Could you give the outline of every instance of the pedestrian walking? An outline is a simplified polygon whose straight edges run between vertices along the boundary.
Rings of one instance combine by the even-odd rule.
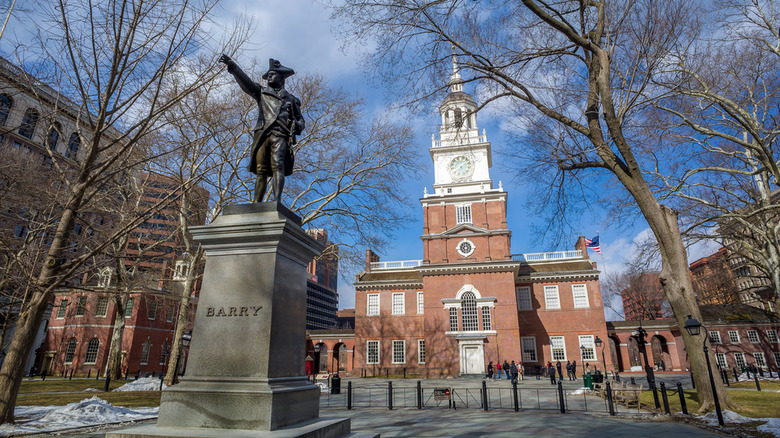
[[[487,368],[487,377],[488,379],[492,379],[494,374],[493,363],[494,362],[490,361]]]
[[[562,382],[563,379],[562,370],[562,365],[560,361],[557,361],[555,367],[559,376],[559,378]]]
[[[507,380],[510,380],[510,366],[507,360],[505,360],[502,366],[503,370]]]
[[[497,360],[496,364],[497,372],[497,379],[500,380],[501,380],[502,372],[502,366],[500,360]]]
[[[547,367],[547,371],[549,378],[550,376],[550,381],[552,385],[555,385],[556,381],[555,375],[556,371],[552,363],[548,361]]]
[[[510,365],[511,382],[515,383],[517,382],[518,374],[518,370],[517,366],[513,360]]]
[[[577,364],[575,359],[573,362],[572,360],[572,370],[573,380],[577,380],[576,376],[576,372]]]
[[[539,364],[536,364],[534,367],[535,374],[536,378],[536,380],[541,380],[542,368]]]
[[[567,376],[568,380],[572,381],[573,380],[572,376],[571,363],[572,362],[567,360],[566,368]]]

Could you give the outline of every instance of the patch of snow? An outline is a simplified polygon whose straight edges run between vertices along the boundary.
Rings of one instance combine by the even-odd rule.
[[[140,378],[115,389],[112,391],[117,391],[121,392],[128,391],[160,391],[160,379],[153,377],[146,377],[144,378]]]
[[[754,381],[754,374],[752,373],[750,374],[750,378],[748,378],[747,373],[741,373],[743,374],[739,375],[738,380],[740,382],[750,381]],[[764,376],[758,375],[758,380],[761,381],[780,381],[780,378],[776,377],[775,378],[773,373],[773,377],[769,377],[765,374]],[[730,374],[730,377],[733,377],[733,374]]]
[[[318,382],[317,384],[320,388],[320,392],[324,392],[325,393],[329,392],[329,389],[325,383],[322,383]]]
[[[571,395],[575,395],[588,394],[590,393],[590,389],[586,387],[582,387],[582,388],[576,390],[568,394]]]
[[[776,437],[780,437],[780,418],[766,418],[761,420],[767,420],[767,423],[758,427],[757,430],[761,432],[774,434]]]
[[[745,417],[734,412],[729,410],[723,410],[722,414],[724,422],[732,424],[745,423],[759,421],[765,421],[765,419],[762,419]],[[718,425],[717,413],[713,411],[706,414],[698,418],[708,425],[714,426]]]
[[[87,388],[82,391],[84,392],[105,392],[97,388]]]
[[[131,409],[120,407],[116,407],[95,396],[91,398],[63,406],[20,406],[15,409],[15,415],[18,419],[16,424],[6,424],[0,425],[0,436],[16,435],[20,433],[47,432],[79,427],[138,420],[156,418],[160,408],[145,408]]]

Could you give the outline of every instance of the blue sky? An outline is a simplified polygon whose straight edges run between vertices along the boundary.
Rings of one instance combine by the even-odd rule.
[[[248,45],[235,58],[240,64],[254,58],[263,62],[271,56],[299,72],[317,72],[325,74],[332,83],[365,98],[369,114],[387,111],[388,105],[385,90],[379,88],[361,71],[359,55],[353,50],[342,50],[342,44],[333,31],[334,24],[329,20],[329,12],[321,5],[308,0],[265,0],[251,3],[225,2],[218,12],[215,33],[230,26],[242,13],[252,18],[256,27]],[[514,178],[511,170],[502,166],[501,152],[513,146],[500,128],[502,120],[494,115],[498,111],[487,111],[478,115],[479,128],[486,130],[493,147],[494,163],[490,176],[496,186],[500,180],[509,195],[509,227],[512,232],[512,254],[572,249],[578,233],[591,238],[600,231],[603,256],[591,255],[609,273],[619,270],[623,262],[635,250],[634,241],[649,232],[644,221],[639,217],[629,226],[607,227],[598,207],[575,222],[580,224],[580,230],[564,238],[565,245],[556,247],[534,239],[533,227],[542,225],[539,218],[529,214],[525,199],[529,190]],[[440,102],[431,102],[427,113],[408,119],[415,131],[419,153],[428,170],[419,176],[419,180],[403,181],[399,188],[412,200],[414,221],[393,236],[393,247],[380,255],[382,260],[405,260],[422,258],[422,248],[419,238],[422,231],[422,210],[417,199],[423,196],[424,187],[430,190],[433,180],[433,168],[428,151],[431,135],[438,131],[439,116],[435,109]],[[0,43],[3,56],[8,56],[9,45],[16,39],[23,39],[34,27],[23,24],[21,16],[13,16]],[[356,272],[344,272],[339,281],[340,308],[354,307],[354,289],[350,283]],[[689,260],[693,261],[714,251],[712,246],[700,245],[689,252]],[[404,118],[405,114],[397,114],[397,118]],[[608,319],[614,319],[614,315],[607,314]],[[465,89],[473,95],[475,90]],[[364,49],[372,43],[367,41]]]

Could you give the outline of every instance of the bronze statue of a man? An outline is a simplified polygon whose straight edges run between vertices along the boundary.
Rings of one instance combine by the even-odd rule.
[[[273,177],[272,190],[276,201],[280,202],[286,176],[292,175],[294,161],[293,147],[296,142],[296,135],[300,134],[306,126],[302,116],[300,100],[284,89],[285,79],[295,74],[293,70],[284,66],[277,60],[269,59],[269,70],[261,77],[266,80],[268,86],[264,87],[250,79],[233,60],[224,54],[219,58],[219,62],[226,64],[228,72],[232,74],[243,91],[255,98],[259,110],[258,119],[254,129],[251,158],[249,168],[251,172],[257,175],[253,199],[255,203],[262,201],[266,191],[269,177]]]

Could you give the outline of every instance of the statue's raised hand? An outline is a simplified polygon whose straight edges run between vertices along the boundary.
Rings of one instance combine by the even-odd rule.
[[[218,62],[223,63],[229,66],[233,61],[232,60],[230,57],[224,54],[222,54],[219,58]]]

